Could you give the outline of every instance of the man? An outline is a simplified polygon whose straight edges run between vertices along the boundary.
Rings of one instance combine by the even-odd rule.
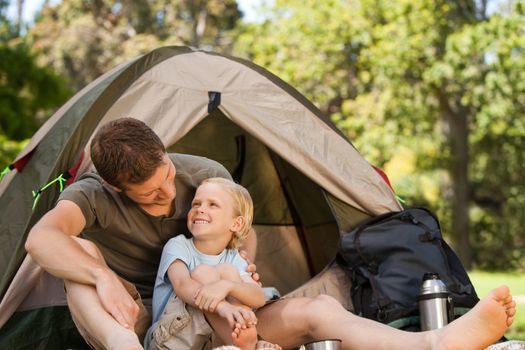
[[[36,262],[49,272],[65,281],[69,307],[81,334],[95,349],[142,349],[140,342],[150,322],[140,299],[151,298],[155,275],[163,244],[174,235],[187,232],[186,217],[195,189],[202,180],[211,177],[231,178],[225,169],[217,163],[204,158],[184,155],[168,155],[158,136],[142,122],[127,117],[103,125],[92,140],[91,157],[98,174],[85,174],[62,193],[56,205],[32,228],[25,247]],[[265,339],[289,349],[313,340],[340,338],[344,349],[449,348],[472,349],[482,348],[500,337],[513,320],[515,305],[507,288],[502,287],[494,291],[471,312],[449,326],[435,332],[407,333],[352,315],[331,297],[282,299],[257,310],[259,334]],[[252,229],[244,248],[252,259],[255,254],[256,239]],[[83,231],[87,239],[77,237]]]

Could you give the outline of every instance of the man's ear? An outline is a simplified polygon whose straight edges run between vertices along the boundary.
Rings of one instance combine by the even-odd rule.
[[[234,218],[230,227],[230,230],[233,232],[238,232],[243,226],[245,222],[245,218],[242,216],[238,216]]]
[[[109,182],[104,181],[105,184],[107,184],[105,185],[109,187],[116,192],[124,192],[121,189],[115,186],[108,183]]]

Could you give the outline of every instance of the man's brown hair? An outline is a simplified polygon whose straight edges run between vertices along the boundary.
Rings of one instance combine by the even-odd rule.
[[[125,183],[138,184],[142,183],[151,177],[159,166],[163,165],[163,156],[166,152],[164,145],[155,132],[142,121],[132,118],[122,118],[107,123],[98,130],[91,143],[91,158],[98,173],[106,182],[125,191]]]

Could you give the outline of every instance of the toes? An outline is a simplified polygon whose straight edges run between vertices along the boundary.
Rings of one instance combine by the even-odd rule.
[[[491,293],[495,298],[497,300],[501,302],[501,301],[505,302],[508,297],[510,297],[510,292],[509,288],[505,285],[503,285],[499,287],[492,290]]]

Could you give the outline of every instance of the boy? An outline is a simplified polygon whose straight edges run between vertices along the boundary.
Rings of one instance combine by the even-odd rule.
[[[253,216],[253,203],[247,190],[231,181],[223,178],[211,178],[203,181],[197,190],[188,215],[187,226],[193,237],[188,239],[180,235],[169,240],[163,250],[153,296],[153,323],[144,342],[149,343],[149,349],[164,348],[201,348],[211,333],[211,328],[207,325],[206,318],[224,343],[236,345],[242,349],[256,349],[257,333],[255,327],[257,319],[251,308],[261,307],[265,303],[263,290],[246,271],[247,263],[240,257],[237,248],[241,246],[251,227]],[[266,343],[258,345],[280,349],[277,345]]]

